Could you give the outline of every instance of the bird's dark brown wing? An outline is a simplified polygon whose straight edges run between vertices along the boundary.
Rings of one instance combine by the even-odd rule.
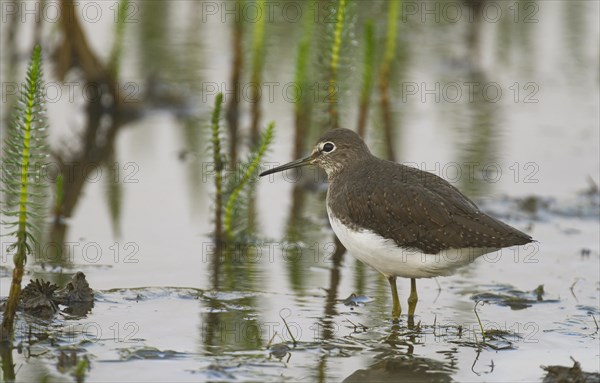
[[[417,249],[426,253],[435,254],[445,249],[474,247],[497,248],[526,244],[532,241],[530,236],[485,214],[478,209],[475,204],[449,183],[436,175],[382,160],[376,171],[359,168],[353,169],[353,174],[340,182],[334,181],[330,188],[329,203],[338,218],[346,225],[368,229],[396,242],[401,247]]]

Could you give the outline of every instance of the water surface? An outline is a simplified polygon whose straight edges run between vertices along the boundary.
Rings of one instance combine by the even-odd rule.
[[[118,237],[107,205],[107,169],[86,184],[73,217],[69,219],[66,240],[74,251],[64,266],[50,266],[44,252],[28,264],[25,280],[43,278],[63,283],[76,271],[83,271],[97,294],[95,306],[85,318],[60,315],[49,324],[21,315],[19,329],[33,328],[17,334],[24,349],[13,354],[18,381],[71,381],[70,368],[58,368],[61,351],[90,359],[86,381],[317,381],[539,381],[545,374],[539,365],[572,365],[571,356],[587,371],[598,371],[600,199],[597,191],[599,164],[598,2],[517,2],[518,19],[508,3],[491,2],[501,7],[504,16],[475,22],[424,18],[422,8],[399,23],[398,52],[392,84],[397,159],[444,176],[481,204],[482,209],[531,234],[539,243],[480,259],[453,277],[418,281],[417,329],[408,329],[405,315],[399,324],[392,323],[389,287],[383,277],[346,254],[338,268],[333,263],[334,238],[325,213],[323,188],[306,192],[305,202],[297,220],[290,223],[294,175],[275,175],[256,184],[257,242],[234,247],[235,262],[221,269],[217,287],[212,274],[212,178],[207,127],[215,91],[226,91],[231,59],[231,22],[222,22],[219,2],[216,16],[207,15],[207,2],[139,2],[132,2],[137,13],[125,32],[121,79],[142,92],[154,80],[178,101],[145,105],[143,117],[121,128],[113,148],[123,190]],[[280,92],[294,77],[296,46],[302,34],[302,23],[293,23],[277,13],[267,25],[264,82],[273,82],[273,98],[262,100],[263,122],[276,121],[276,138],[263,166],[292,160],[294,106]],[[345,34],[340,81],[341,125],[355,129],[362,58],[362,29],[366,19],[385,20],[386,2],[368,6],[360,2],[350,4],[351,21]],[[63,97],[48,105],[52,145],[71,139],[86,117],[82,102]],[[97,23],[83,23],[93,49],[105,60],[113,42],[112,4],[101,4],[105,14]],[[8,55],[3,57],[5,82],[21,76],[30,44],[27,21],[17,41],[18,69],[7,68]],[[367,140],[374,152],[383,155],[381,114],[374,95]],[[315,87],[324,81],[319,71],[328,53],[317,49],[328,39],[317,32],[313,59]],[[0,295],[7,296],[12,257],[2,252]],[[242,148],[248,140],[249,104],[242,100]],[[478,299],[477,311],[485,329],[504,331],[483,341],[474,308]],[[408,280],[399,280],[399,291],[405,311],[409,285]],[[315,101],[314,122],[317,127],[325,106]],[[384,42],[384,24],[376,26],[377,44]],[[52,60],[47,56],[47,80],[52,80]],[[317,175],[306,169],[302,183]],[[252,23],[246,24],[248,46]],[[533,291],[543,284],[543,297]],[[469,93],[470,87],[490,91]]]

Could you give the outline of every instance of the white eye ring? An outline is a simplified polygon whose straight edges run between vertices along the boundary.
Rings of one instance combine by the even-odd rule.
[[[324,153],[329,153],[335,150],[336,148],[335,144],[331,142],[326,142],[321,145],[321,151],[326,152]]]

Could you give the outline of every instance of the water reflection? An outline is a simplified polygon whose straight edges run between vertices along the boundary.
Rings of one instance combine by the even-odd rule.
[[[49,242],[62,243],[83,232],[81,227],[69,227],[68,219],[76,217],[83,200],[101,207],[92,214],[109,211],[115,233],[130,241],[133,230],[142,231],[140,245],[148,255],[157,242],[155,232],[170,234],[159,241],[175,241],[191,245],[193,240],[168,227],[169,222],[149,222],[143,211],[130,212],[133,204],[123,199],[123,183],[105,183],[104,204],[87,191],[85,166],[101,167],[108,180],[119,180],[112,171],[111,164],[128,159],[131,154],[117,147],[122,129],[134,121],[142,122],[140,129],[150,128],[158,110],[177,118],[128,142],[139,153],[168,151],[179,156],[189,172],[181,184],[168,185],[172,192],[169,202],[184,212],[196,206],[202,221],[193,234],[210,232],[210,182],[204,180],[206,110],[211,107],[205,102],[203,83],[227,80],[229,90],[248,79],[247,62],[251,37],[250,26],[228,17],[226,22],[205,23],[207,2],[178,2],[178,8],[165,1],[138,1],[138,22],[126,28],[126,56],[131,60],[123,64],[124,78],[134,78],[143,90],[135,103],[87,101],[83,106],[84,121],[65,147],[55,147],[55,158],[64,177],[63,198],[57,206]],[[341,380],[352,381],[383,380],[451,380],[459,360],[471,366],[472,346],[457,343],[455,349],[435,351],[440,342],[419,343],[418,335],[406,335],[406,328],[385,329],[385,340],[370,338],[360,344],[368,351],[334,354],[335,343],[343,341],[336,323],[342,315],[338,300],[351,292],[373,296],[370,306],[361,313],[363,322],[380,326],[389,306],[388,289],[382,278],[348,256],[344,266],[337,252],[325,273],[308,257],[297,257],[292,249],[282,271],[283,283],[274,290],[267,282],[278,279],[274,264],[224,261],[194,262],[199,253],[181,251],[175,246],[164,254],[178,269],[162,269],[163,263],[146,256],[142,269],[119,268],[91,270],[96,280],[127,284],[134,273],[145,273],[151,281],[171,272],[184,274],[178,284],[210,286],[208,298],[190,310],[193,318],[199,318],[199,327],[171,330],[176,333],[194,334],[200,352],[192,361],[201,365],[214,355],[230,355],[236,366],[236,351],[246,351],[248,365],[265,358],[268,339],[256,333],[265,317],[265,299],[256,291],[268,291],[276,302],[300,304],[300,315],[319,318],[320,339],[298,350],[277,375],[310,371],[320,381]],[[590,3],[520,1],[499,3],[505,16],[497,24],[480,18],[485,0],[464,3],[478,17],[475,22],[445,23],[432,22],[420,23],[420,14],[400,23],[396,59],[390,85],[395,88],[415,72],[426,72],[432,81],[490,83],[503,76],[536,80],[542,62],[549,62],[548,49],[567,63],[567,74],[552,72],[553,81],[544,83],[549,93],[565,90],[553,82],[568,82],[575,76],[597,79],[597,69],[596,48],[590,50],[583,41],[594,41],[597,32],[588,15],[598,7]],[[432,140],[418,148],[421,154],[459,148],[446,158],[460,163],[494,163],[505,154],[498,151],[510,143],[503,125],[514,112],[513,105],[492,103],[482,98],[481,88],[462,96],[475,101],[449,105],[442,102],[423,114],[421,108],[403,103],[400,89],[391,89],[396,148],[413,146],[408,124],[427,115],[442,119],[439,126],[451,132],[449,143]],[[306,85],[321,80],[331,41],[327,41],[331,2],[319,2],[317,22],[281,20],[268,25],[264,81],[293,81],[297,64],[288,64],[306,48]],[[378,58],[384,45],[386,1],[350,4],[353,14],[348,24],[340,71],[340,124],[353,127],[362,52],[360,28],[369,17],[376,21],[375,34]],[[106,77],[101,54],[90,49],[90,40],[105,33],[100,27],[91,34],[79,24],[62,24],[55,65],[60,80],[77,73],[87,82],[100,84],[87,99],[116,99],[117,80]],[[298,104],[279,100],[262,104],[265,112],[278,121],[276,155],[301,157],[326,125],[319,118],[328,105],[310,89]],[[326,224],[323,193],[297,183],[289,194],[279,193],[273,202],[290,199],[290,210],[283,220],[285,242],[300,249],[308,244],[334,240]],[[2,56],[4,81],[14,81],[20,51],[30,42],[20,39],[19,16],[9,17],[2,31],[7,40]],[[243,98],[230,97],[227,116],[230,136],[229,153],[233,165],[247,133],[248,105]],[[15,374],[9,367],[16,361],[23,375],[40,381],[50,373],[39,357],[23,362],[21,355],[1,348],[5,381]],[[79,267],[57,249],[44,257],[48,266],[32,268],[34,275],[63,285],[71,276],[50,266]],[[524,138],[539,139],[526,128],[539,117],[553,118],[564,112],[562,103],[540,103],[539,114],[514,120],[522,125]],[[595,246],[588,235],[576,232],[585,226],[573,217],[563,226],[576,226],[558,247]],[[449,284],[442,300],[451,300],[443,315],[471,315],[471,302],[464,303]],[[457,186],[473,197],[493,192],[488,181],[463,177]],[[367,137],[383,137],[377,95],[373,95]],[[147,209],[156,209],[164,196],[146,185],[133,198],[149,200]],[[485,348],[473,364],[474,373],[504,378],[485,363]],[[442,75],[428,73],[454,51],[461,66],[444,66]],[[176,140],[175,147],[157,141],[157,132],[171,129]],[[88,345],[80,345],[89,353],[103,353],[115,347],[113,343]],[[115,368],[107,363],[95,363],[91,375]],[[267,210],[264,218],[270,229],[282,223],[271,223],[277,215]],[[584,113],[573,125],[587,125],[595,117]],[[579,296],[582,307],[595,307],[582,289]],[[539,31],[562,30],[556,42]],[[181,202],[179,190],[189,184],[189,200]],[[568,350],[571,338],[550,338]],[[163,178],[173,170],[146,168]],[[527,309],[537,322],[544,324],[543,314]],[[143,343],[161,342],[150,331]],[[34,39],[44,39],[38,23],[34,27]],[[341,360],[351,360],[352,368],[336,368]],[[530,353],[540,353],[532,344],[519,344]],[[582,316],[580,327],[594,325],[589,317]],[[314,39],[302,50],[298,44],[308,36]],[[476,282],[493,274],[469,274]],[[310,292],[322,286],[327,291],[323,297]],[[257,370],[250,380],[268,380]],[[467,369],[459,378],[477,378]],[[580,333],[580,328],[567,327],[564,333]],[[562,311],[568,311],[568,298],[562,298]],[[577,340],[578,348],[590,340],[589,336]],[[591,292],[598,284],[581,282]],[[523,23],[529,15],[539,22]],[[519,153],[508,147],[506,156]],[[518,363],[519,356],[504,355]],[[124,363],[118,368],[137,369]],[[129,211],[132,221],[122,221]],[[553,221],[550,210],[543,215]],[[288,146],[293,155],[279,148]],[[550,276],[557,270],[545,268]],[[101,318],[106,312],[91,313]],[[518,22],[513,21],[518,7]],[[375,152],[385,153],[380,145]],[[232,377],[239,367],[232,367]]]
[[[359,369],[344,379],[343,382],[347,383],[370,382],[393,382],[397,381],[420,382],[449,382],[453,381],[452,376],[454,370],[448,366],[445,362],[429,358],[406,355],[397,355],[393,353],[383,353],[374,359],[381,359],[365,369]]]
[[[373,357],[374,363],[365,368],[359,369],[345,378],[343,382],[362,382],[366,381],[381,382],[403,381],[418,382],[448,382],[454,380],[450,377],[457,371],[458,357],[455,349],[437,353],[445,357],[442,359],[435,359],[415,354],[415,345],[424,345],[424,339],[425,335],[421,333],[421,328],[408,329],[395,320],[387,331],[387,335],[375,349],[379,351]]]
[[[203,346],[203,352],[209,355],[221,355],[227,352],[251,350],[257,350],[263,348],[267,341],[263,339],[261,324],[256,318],[256,314],[251,308],[256,307],[257,303],[254,297],[236,299],[234,302],[230,302],[226,305],[215,297],[207,306],[208,312],[201,314],[200,319],[199,340],[200,338]]]
[[[246,296],[242,292],[263,290],[260,282],[264,281],[255,268],[260,265],[260,246],[254,246],[248,243],[226,244],[215,246],[214,253],[210,254],[212,267],[212,292],[206,294],[209,299],[201,315],[200,326],[200,337],[205,352],[209,354],[221,354],[227,351],[234,351],[260,349],[265,341],[262,334],[256,311],[259,303],[254,295]]]
[[[173,26],[169,21],[171,18],[171,12],[174,8],[166,1],[162,1],[148,2],[142,1],[138,3],[140,16],[139,28],[136,29],[137,35],[138,58],[136,72],[142,74],[142,79],[146,76],[154,77],[158,76],[173,79],[178,72],[179,65],[176,60],[180,56],[171,50],[175,47],[169,43],[168,39]],[[193,15],[190,11],[189,16]]]
[[[498,178],[498,174],[494,172],[495,168],[491,169],[492,174],[488,174],[489,170],[488,164],[497,164],[497,158],[496,149],[499,145],[500,136],[498,126],[501,122],[497,117],[500,106],[488,101],[481,90],[473,87],[468,96],[473,102],[467,103],[465,113],[470,122],[466,129],[460,136],[459,144],[462,148],[461,152],[462,158],[458,159],[457,164],[471,164],[475,174],[484,174],[487,178],[477,178],[469,176],[460,177],[459,189],[470,196],[476,196],[484,194],[492,185],[486,180]],[[488,84],[486,77],[482,72],[471,72],[468,81],[477,84]]]
[[[586,54],[585,49],[586,45],[581,42],[586,39],[588,34],[589,23],[583,22],[590,11],[588,7],[588,2],[584,1],[577,1],[575,2],[561,2],[562,8],[560,12],[565,15],[565,21],[562,32],[564,48],[569,53],[563,57],[565,67],[570,68],[577,77],[580,72],[581,68],[585,66]]]
[[[58,62],[55,73],[62,82],[70,70],[76,67],[82,71],[82,80],[89,84],[85,110],[87,120],[81,136],[76,138],[75,142],[54,151],[53,156],[60,170],[57,178],[62,181],[56,185],[61,189],[56,191],[56,198],[55,215],[49,236],[49,241],[54,244],[61,254],[48,254],[53,264],[67,266],[71,254],[62,254],[67,233],[67,221],[74,213],[86,184],[95,172],[102,171],[102,166],[109,166],[109,160],[116,157],[114,146],[117,134],[122,126],[140,117],[138,103],[130,103],[119,90],[118,79],[114,77],[116,73],[112,72],[104,65],[90,46],[86,35],[77,17],[63,17],[61,23],[63,39],[57,50]],[[119,180],[114,181],[111,176],[112,185],[109,186],[107,202],[117,233],[120,205]],[[62,11],[69,14],[76,14],[75,3],[61,2]]]

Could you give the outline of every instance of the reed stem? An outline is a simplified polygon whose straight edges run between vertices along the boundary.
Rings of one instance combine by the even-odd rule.
[[[304,20],[303,31],[303,36],[298,46],[296,63],[294,96],[292,100],[295,100],[294,115],[295,136],[294,141],[294,149],[293,158],[301,158],[305,144],[305,139],[310,129],[310,105],[305,94],[308,90],[308,73],[310,54],[314,29],[314,10],[313,6],[309,5],[309,11]]]
[[[233,238],[233,231],[232,220],[237,200],[240,194],[258,167],[273,137],[275,122],[270,122],[258,145],[258,148],[253,153],[252,157],[246,170],[243,174],[241,180],[235,187],[228,198],[225,208],[224,226],[227,239],[231,241]]]
[[[363,69],[362,84],[359,105],[359,112],[357,126],[357,132],[364,140],[365,136],[370,104],[373,81],[373,70],[375,55],[375,41],[373,23],[370,19],[365,26],[364,46]]]
[[[232,62],[232,70],[230,80],[233,94],[230,97],[226,112],[226,119],[228,124],[229,134],[229,159],[232,164],[236,164],[238,159],[237,154],[239,123],[239,113],[241,82],[241,78],[244,65],[242,44],[244,31],[241,12],[243,4],[241,0],[236,0],[236,11],[235,20],[233,25],[232,46],[233,53]]]
[[[266,0],[258,0],[257,4],[261,14],[254,26],[254,32],[252,46],[252,55],[253,53],[250,93],[251,111],[251,127],[250,132],[252,145],[256,145],[259,139],[259,128],[261,116],[260,99],[260,89],[262,78],[262,73],[264,61],[264,45],[265,25],[267,14]]]
[[[6,250],[10,252],[15,250],[14,261],[15,267],[13,271],[9,294],[0,330],[0,341],[5,342],[10,342],[14,329],[14,321],[21,290],[21,286],[27,255],[33,252],[33,244],[37,243],[34,235],[35,229],[32,220],[36,215],[34,210],[43,208],[42,203],[36,203],[35,198],[44,193],[35,193],[34,189],[44,184],[39,172],[42,165],[39,161],[46,158],[44,111],[41,47],[36,46],[33,51],[30,63],[27,72],[25,85],[21,95],[20,104],[16,117],[15,126],[11,128],[6,138],[3,162],[6,166],[2,175],[3,190],[6,194],[7,202],[3,203],[3,213],[8,217],[16,217],[13,222],[1,222],[4,226],[17,228],[12,232],[7,234],[3,229],[3,234],[16,236],[16,242],[10,245]]]
[[[395,161],[395,156],[393,130],[393,122],[390,99],[390,78],[392,66],[396,51],[396,43],[397,23],[400,1],[389,1],[388,18],[388,24],[386,40],[386,48],[383,61],[380,67],[379,78],[380,103],[383,116],[384,131],[386,146],[386,155],[388,160]]]
[[[222,214],[223,208],[223,161],[221,153],[221,142],[219,134],[220,126],[219,121],[223,98],[223,93],[218,93],[215,98],[215,102],[211,120],[212,146],[212,150],[215,174],[215,219],[214,240],[219,247],[223,242]]]
[[[339,92],[339,88],[337,84],[337,77],[339,66],[340,51],[342,42],[345,19],[346,7],[346,0],[339,0],[336,17],[336,23],[334,31],[332,49],[331,49],[330,72],[330,76],[327,88],[327,98],[330,123],[330,129],[334,129],[339,127],[338,96]]]

